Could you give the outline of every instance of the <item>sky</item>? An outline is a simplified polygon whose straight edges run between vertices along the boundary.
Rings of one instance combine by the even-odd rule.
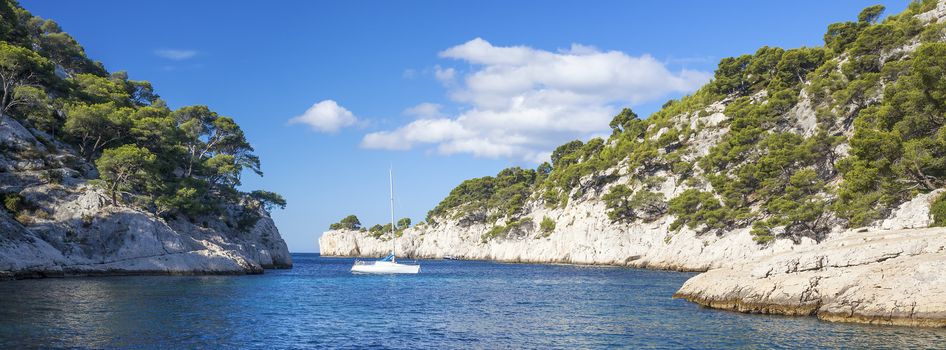
[[[261,159],[264,177],[244,174],[242,190],[272,190],[286,197],[289,206],[271,213],[291,252],[317,252],[319,235],[342,217],[355,213],[366,226],[388,221],[388,168],[394,168],[396,215],[418,221],[464,179],[493,175],[507,166],[537,167],[559,143],[609,134],[608,122],[621,108],[630,107],[644,118],[668,100],[690,93],[709,80],[719,59],[753,52],[763,45],[784,47],[819,46],[828,23],[854,20],[861,9],[881,2],[894,15],[906,8],[907,1],[560,1],[162,1],[158,2],[21,0],[21,4],[35,15],[55,20],[82,44],[90,57],[103,62],[110,71],[127,70],[131,79],[150,81],[171,108],[202,104],[239,122]]]

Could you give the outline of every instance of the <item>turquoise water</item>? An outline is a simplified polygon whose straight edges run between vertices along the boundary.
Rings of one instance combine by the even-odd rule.
[[[294,254],[295,269],[270,271],[263,275],[180,277],[155,276],[51,279],[0,282],[0,348],[319,348],[683,348],[933,348],[946,346],[946,330],[824,323],[815,319],[743,314],[707,309],[670,297],[691,274],[619,268],[513,264],[457,261],[422,261],[421,274],[412,276],[374,276],[349,274],[352,259],[322,258],[313,254]]]

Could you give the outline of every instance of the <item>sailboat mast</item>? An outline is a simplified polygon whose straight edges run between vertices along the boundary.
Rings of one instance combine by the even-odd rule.
[[[393,184],[393,168],[389,168],[390,195],[390,208],[392,235],[393,248],[392,253],[393,256],[396,256],[396,245],[397,247],[396,241],[397,237],[396,236],[396,231],[394,217],[394,207]]]

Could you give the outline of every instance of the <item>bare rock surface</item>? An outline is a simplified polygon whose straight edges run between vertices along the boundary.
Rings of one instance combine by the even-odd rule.
[[[666,216],[650,222],[636,222],[626,225],[615,225],[607,217],[603,202],[591,200],[570,205],[563,209],[549,210],[538,208],[528,216],[533,225],[522,225],[520,234],[504,239],[482,240],[492,226],[482,224],[464,225],[456,221],[446,222],[435,225],[421,225],[406,230],[396,241],[398,254],[420,258],[440,258],[447,255],[465,259],[517,262],[557,263],[627,266],[688,271],[703,271],[735,262],[814,245],[815,240],[805,239],[797,245],[788,240],[779,240],[768,247],[760,248],[745,228],[719,235],[713,234],[700,235],[685,229],[675,233],[668,230],[673,218]],[[346,230],[324,232],[319,241],[321,254],[328,256],[383,256],[391,251],[394,243],[389,234],[375,237],[366,232]],[[557,222],[555,230],[547,234],[541,231],[538,224],[545,217],[553,217]]]
[[[844,220],[827,211],[818,230],[798,231],[785,226],[772,228],[772,241],[761,245],[754,241],[749,229],[753,222],[733,222],[733,228],[713,230],[703,225],[671,232],[670,227],[676,218],[666,213],[641,215],[637,212],[631,222],[612,222],[602,198],[615,185],[625,185],[633,191],[648,190],[670,199],[687,190],[713,191],[711,182],[687,180],[662,169],[643,165],[633,169],[626,162],[581,178],[565,192],[567,204],[550,203],[550,209],[534,195],[524,207],[512,214],[470,209],[455,204],[453,212],[440,212],[433,222],[407,229],[395,242],[390,233],[374,234],[365,231],[337,230],[325,232],[318,241],[323,255],[372,257],[388,254],[396,243],[399,255],[422,258],[452,257],[517,262],[595,264],[707,272],[690,279],[676,295],[707,306],[746,312],[815,315],[825,320],[921,326],[946,326],[946,278],[941,272],[946,265],[946,228],[931,228],[930,205],[944,190],[918,195],[896,208],[878,208],[881,219],[862,229],[846,230]],[[732,99],[722,99],[696,112],[686,112],[669,118],[673,125],[689,125],[691,130],[679,159],[692,163],[706,155],[729,132],[727,105]],[[779,131],[811,136],[823,128],[835,135],[853,135],[851,124],[842,122],[826,127],[819,125],[817,105],[802,91],[795,106],[783,117],[792,122],[774,127]],[[844,140],[813,169],[835,186],[842,180],[833,163],[851,153],[851,146]],[[917,16],[922,23],[940,23],[946,16],[946,1],[940,0],[934,9]],[[911,42],[885,53],[891,55],[909,54],[918,47],[918,42]],[[547,219],[555,222],[555,228],[544,232],[538,224]],[[757,102],[765,100],[768,92],[762,89],[749,98]],[[701,167],[694,167],[691,179],[705,176]],[[662,125],[653,140],[667,133]],[[648,179],[663,183],[642,184]]]
[[[19,195],[31,208],[15,214],[0,208],[0,279],[79,275],[168,274],[231,274],[262,273],[264,268],[284,268],[293,265],[288,250],[269,214],[261,210],[261,219],[249,230],[242,230],[211,221],[203,226],[181,220],[168,222],[148,212],[129,207],[112,205],[100,187],[88,185],[81,174],[94,170],[89,164],[77,158],[64,144],[54,144],[54,149],[46,147],[35,135],[41,135],[44,142],[57,143],[37,131],[29,130],[14,119],[3,117],[0,126],[0,144],[4,149],[0,154],[0,193]],[[50,173],[59,174],[62,179],[50,181]],[[72,159],[67,167],[63,161]]]
[[[229,274],[262,273],[263,268],[290,268],[292,263],[287,247],[270,218],[265,216],[248,232],[214,230],[180,222],[169,223],[148,213],[129,208],[107,205],[101,190],[90,186],[82,186],[64,198],[53,196],[60,202],[44,204],[44,209],[55,213],[45,219],[37,218],[28,225],[23,225],[5,212],[0,212],[0,276],[13,277],[38,277],[72,275],[155,274]]]
[[[792,252],[787,252],[705,272],[688,280],[675,296],[710,307],[744,312],[795,315],[814,315],[825,320],[891,325],[946,327],[946,275],[941,273],[946,266],[946,228],[929,228],[881,231],[847,232],[818,246]]]

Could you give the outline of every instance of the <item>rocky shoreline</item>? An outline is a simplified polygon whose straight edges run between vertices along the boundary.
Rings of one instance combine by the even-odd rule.
[[[628,262],[602,263],[577,262],[560,258],[546,260],[530,259],[493,259],[460,255],[463,259],[500,261],[510,263],[539,263],[618,266],[703,273],[688,280],[673,297],[687,300],[706,307],[737,312],[794,316],[815,316],[823,321],[922,327],[946,327],[946,277],[938,272],[946,270],[946,228],[884,230],[876,229],[843,232],[831,239],[806,249],[791,250],[758,259],[748,260],[706,270],[689,268],[685,265],[650,265],[639,263],[640,257],[631,257]],[[379,254],[328,254],[323,256],[375,256]],[[416,258],[443,258],[435,254],[411,255]]]
[[[940,273],[946,266],[946,228],[851,232],[811,249],[775,255],[729,267],[710,270],[687,281],[674,296],[708,307],[750,313],[814,316],[827,321],[866,323],[871,324],[935,327],[946,327],[946,277]]]
[[[531,209],[529,217],[532,222],[539,222],[545,216],[555,218],[560,224],[553,232],[544,233],[534,225],[521,225],[511,236],[504,239],[483,241],[482,237],[492,226],[483,224],[466,225],[454,220],[431,225],[420,225],[407,229],[397,241],[399,253],[412,258],[441,258],[447,255],[469,260],[486,260],[517,263],[558,263],[588,265],[602,265],[696,272],[722,266],[733,260],[743,260],[817,244],[814,240],[806,239],[796,245],[787,240],[781,240],[761,249],[753,240],[746,229],[737,230],[721,235],[698,235],[686,229],[671,234],[668,227],[674,219],[666,216],[650,222],[637,222],[626,225],[613,225],[607,217],[604,204],[598,200],[591,199],[571,204],[564,208],[550,210],[538,205]],[[321,254],[328,256],[380,257],[391,252],[392,244],[389,234],[375,237],[366,232],[347,230],[333,230],[323,233],[319,240]]]
[[[446,255],[467,259],[518,262],[607,265],[687,271],[706,271],[687,282],[675,296],[711,307],[746,312],[817,316],[823,320],[913,326],[946,326],[946,278],[939,276],[946,266],[946,228],[932,228],[931,206],[943,192],[941,182],[901,188],[896,201],[871,200],[888,196],[876,182],[900,180],[878,176],[871,164],[846,179],[841,160],[863,161],[883,157],[865,148],[868,143],[852,144],[857,120],[873,120],[858,113],[866,106],[897,106],[876,102],[831,106],[820,97],[824,73],[818,79],[798,77],[804,87],[794,91],[775,85],[725,97],[713,103],[695,103],[697,110],[667,108],[669,115],[640,131],[634,129],[642,148],[616,148],[624,139],[562,145],[556,152],[586,164],[588,169],[553,160],[545,182],[518,181],[517,168],[462,183],[431,212],[427,223],[404,230],[397,242],[398,253],[417,258],[441,258]],[[322,254],[340,256],[382,256],[392,250],[391,234],[378,230],[334,230],[323,233],[319,241]],[[934,25],[946,18],[946,0],[913,4],[914,18],[894,17],[877,30]],[[903,64],[912,64],[910,58],[933,54],[924,36],[901,40],[896,46],[872,48]],[[838,72],[839,88],[844,81],[873,84],[878,91],[895,82],[845,77],[845,62],[876,58],[841,49],[823,72]],[[751,131],[766,123],[772,110],[747,106],[790,101],[792,107],[782,112],[766,130],[777,136],[769,146],[749,145],[747,140],[762,144]],[[764,66],[770,52],[764,50],[729,61]],[[842,199],[837,190],[852,178],[865,183]],[[602,154],[621,149],[632,156],[614,165]],[[751,192],[728,188],[724,181],[745,181]],[[831,208],[833,202],[861,215],[859,219]],[[877,43],[876,36],[863,36],[865,49]],[[753,76],[723,73],[722,78],[739,80]],[[898,208],[867,208],[885,203],[900,203]],[[823,119],[824,110],[849,111]],[[822,153],[813,159],[795,153],[800,151]],[[515,186],[533,188],[531,193],[514,193]],[[486,198],[468,195],[476,191],[491,192]],[[503,206],[514,197],[523,200],[512,207]],[[929,87],[903,85],[916,93]],[[826,134],[840,137],[838,142],[820,138]],[[767,190],[755,182],[779,184]],[[883,6],[865,9],[867,17]],[[862,204],[855,199],[862,196],[873,201]],[[623,120],[623,114],[616,116],[612,128]],[[752,156],[732,156],[737,150]],[[807,141],[819,147],[804,149]],[[739,134],[731,134],[738,123]]]
[[[34,135],[42,135],[41,131],[26,128],[16,120],[3,116],[0,125],[0,144],[21,152],[0,152],[0,193],[15,194],[30,207],[15,214],[0,208],[0,279],[13,279],[74,276],[221,274],[260,274],[267,268],[287,268],[292,266],[292,260],[286,244],[268,213],[259,208],[259,220],[252,226],[242,229],[211,217],[192,221],[184,219],[166,220],[147,211],[130,206],[113,205],[102,188],[91,184],[83,174],[95,172],[91,164],[77,159],[70,167],[50,167],[50,158],[75,158],[70,146],[45,136],[47,146]],[[56,181],[47,181],[50,173],[59,175]]]
[[[674,296],[708,307],[742,312],[816,317],[828,321],[933,327],[946,327],[946,277],[937,274],[946,268],[946,228],[930,228],[930,203],[941,191],[918,196],[902,205],[887,219],[872,227],[835,232],[821,242],[780,240],[765,246],[755,244],[746,230],[736,230],[719,235],[700,235],[684,230],[672,235],[667,234],[668,218],[621,227],[609,226],[597,201],[588,200],[554,212],[536,210],[535,216],[557,215],[559,222],[571,222],[547,235],[535,232],[513,239],[481,241],[480,237],[489,227],[463,226],[455,222],[432,226],[422,225],[405,230],[398,240],[398,251],[412,258],[441,258],[446,255],[472,260],[487,260],[515,263],[555,263],[617,266],[695,272],[704,272],[687,281]],[[379,257],[391,251],[392,243],[389,236],[375,237],[364,231],[333,230],[324,233],[319,241],[323,256]]]
[[[0,229],[4,230],[0,243],[0,280],[57,277],[149,275],[217,275],[262,274],[264,269],[291,268],[292,261],[285,243],[279,236],[270,218],[263,217],[255,228],[241,237],[234,237],[234,232],[224,232],[187,226],[181,223],[170,223],[135,210],[115,207],[101,210],[88,227],[69,227],[69,220],[50,219],[39,225],[24,226],[0,212]]]

